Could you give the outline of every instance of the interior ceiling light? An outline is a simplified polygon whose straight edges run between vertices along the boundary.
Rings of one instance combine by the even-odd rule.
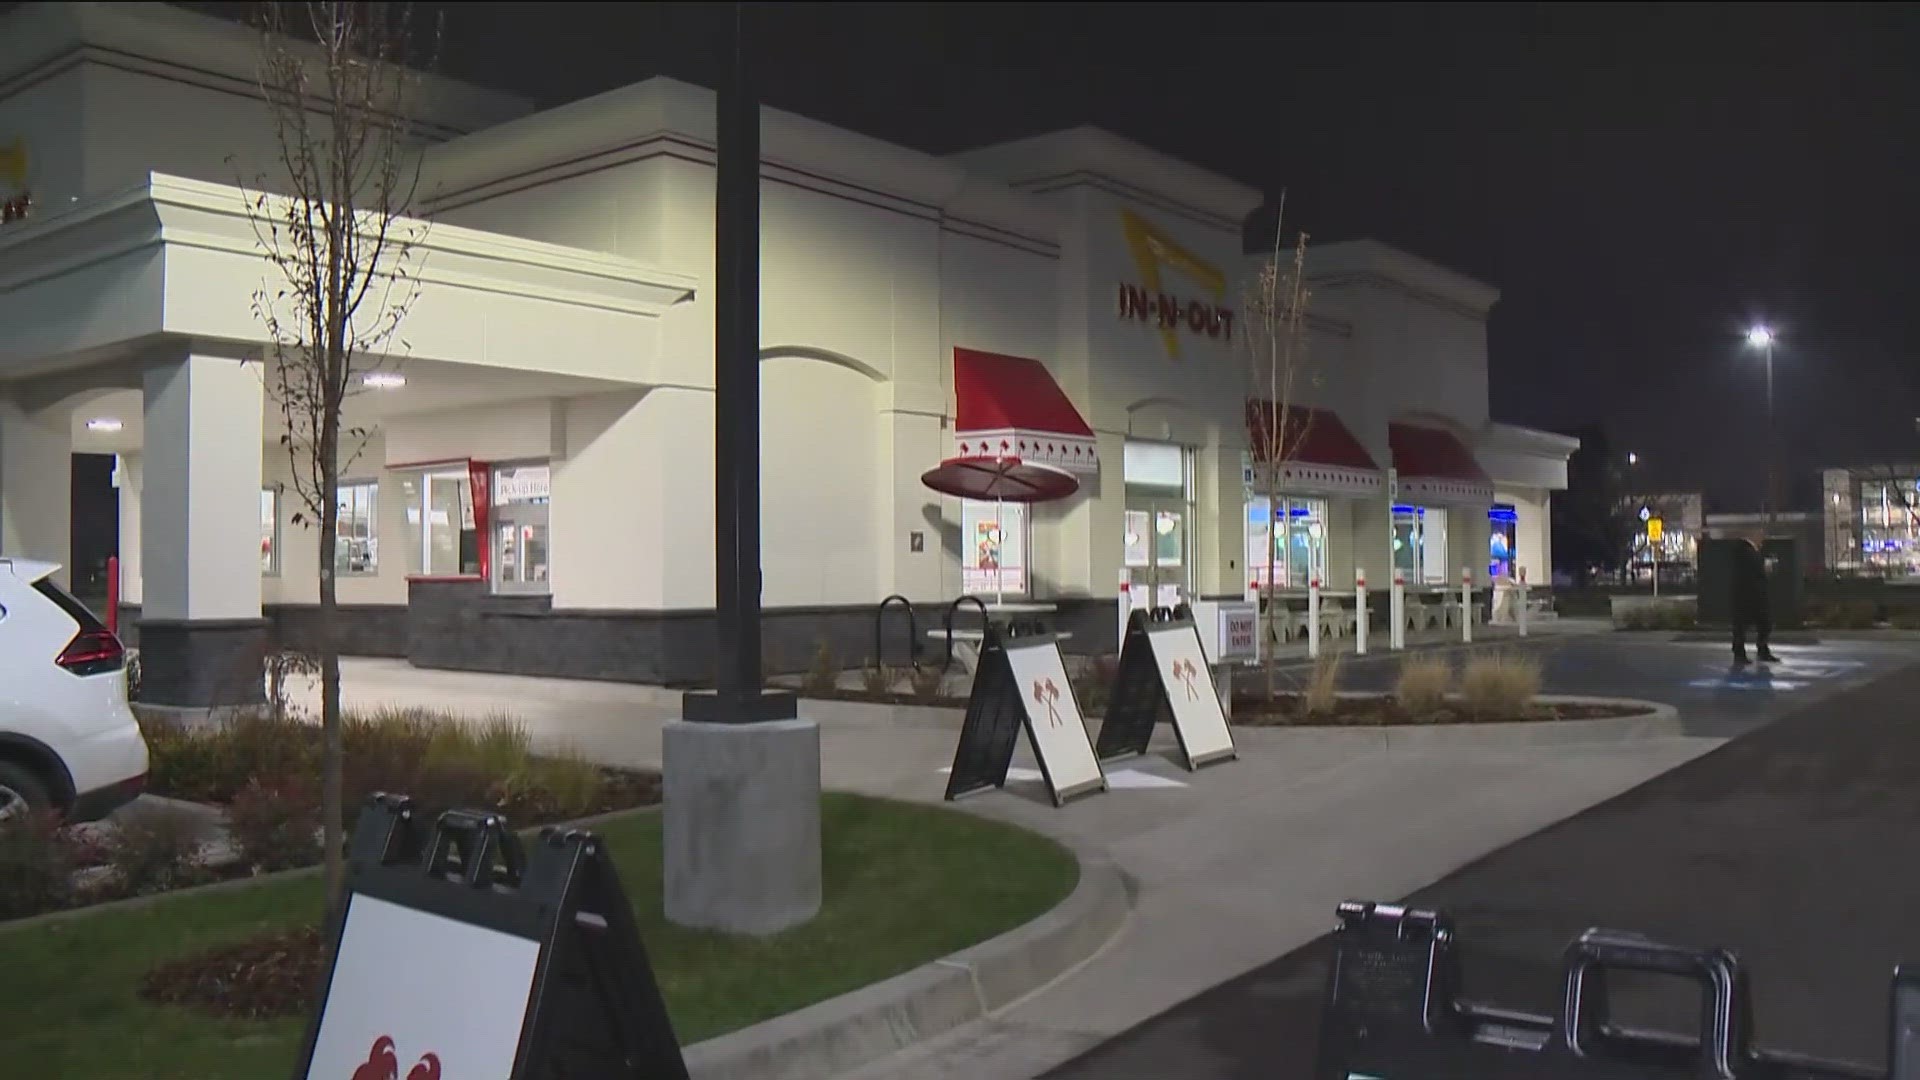
[[[98,418],[88,421],[86,427],[91,431],[111,433],[120,431],[124,428],[121,420],[110,418]]]

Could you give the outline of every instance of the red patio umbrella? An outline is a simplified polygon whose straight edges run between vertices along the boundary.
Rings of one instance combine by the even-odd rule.
[[[1078,479],[1064,469],[1011,456],[971,456],[950,458],[922,475],[923,484],[936,491],[965,499],[1030,503],[1060,499],[1073,494],[1078,488]]]
[[[1054,466],[1023,460],[1014,456],[970,456],[949,458],[922,475],[922,483],[938,492],[966,499],[1001,502],[1033,503],[1064,498],[1078,490],[1078,480],[1072,473]]]

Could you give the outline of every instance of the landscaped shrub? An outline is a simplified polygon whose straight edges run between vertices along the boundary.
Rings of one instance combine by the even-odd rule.
[[[1920,630],[1920,608],[1912,607],[1904,607],[1893,610],[1890,615],[1890,623],[1893,628],[1904,630]]]
[[[1460,695],[1464,707],[1478,719],[1508,720],[1525,718],[1540,690],[1542,679],[1542,664],[1533,657],[1495,653],[1473,658],[1467,662],[1460,680]]]
[[[72,895],[73,849],[55,814],[28,813],[0,821],[0,919],[22,918],[66,906]]]
[[[1451,663],[1445,656],[1431,653],[1413,653],[1403,658],[1394,691],[1395,700],[1407,713],[1418,716],[1434,713],[1444,706],[1453,681],[1454,673]]]
[[[247,865],[260,873],[315,864],[321,859],[321,797],[318,783],[306,777],[287,777],[269,781],[252,780],[236,794],[229,811],[229,833]]]
[[[909,680],[911,692],[916,702],[925,705],[934,704],[939,698],[944,685],[945,669],[929,666],[922,668],[916,668],[912,673]]]
[[[1323,715],[1334,712],[1338,703],[1338,686],[1342,660],[1340,654],[1328,652],[1316,659],[1304,691],[1300,696],[1300,704],[1307,715]]]
[[[1878,605],[1872,600],[1849,600],[1810,604],[1806,613],[1807,622],[1815,626],[1831,629],[1871,629],[1877,626],[1880,619]]]
[[[167,721],[142,718],[140,724],[149,749],[149,785],[155,790],[178,798],[196,801],[217,801],[227,797],[226,787],[234,782],[236,767],[230,744],[218,730],[194,729]]]
[[[1695,611],[1679,605],[1662,604],[1657,606],[1637,607],[1624,612],[1615,623],[1619,629],[1631,631],[1682,631],[1694,629],[1697,625],[1697,617]]]
[[[600,767],[570,751],[531,759],[526,765],[525,779],[527,788],[548,800],[552,815],[564,818],[583,816],[598,809],[605,785],[605,774]]]
[[[890,693],[897,680],[897,673],[885,665],[875,662],[863,669],[862,676],[863,686],[867,693],[878,696]]]
[[[218,732],[229,746],[236,772],[220,801],[229,801],[250,778],[291,775],[319,775],[321,746],[316,726],[285,718],[276,718],[265,712],[238,713]]]
[[[530,737],[524,727],[509,717],[491,716],[477,726],[461,723],[451,718],[427,718],[427,726],[431,733],[425,758],[428,767],[451,765],[471,767],[491,776],[510,776],[524,765],[530,753]]]
[[[208,830],[206,821],[187,810],[165,804],[151,807],[142,806],[120,818],[106,842],[107,861],[126,890],[135,895],[163,892],[208,880],[202,853]]]
[[[830,692],[838,687],[839,667],[831,643],[823,639],[818,642],[812,664],[803,677],[802,687],[805,691],[818,694]]]

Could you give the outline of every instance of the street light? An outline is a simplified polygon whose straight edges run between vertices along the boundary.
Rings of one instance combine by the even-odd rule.
[[[1767,405],[1767,487],[1764,504],[1766,523],[1770,532],[1775,521],[1775,508],[1777,477],[1776,460],[1777,456],[1774,429],[1773,354],[1777,336],[1773,330],[1763,324],[1752,326],[1746,333],[1746,345],[1762,352],[1765,360]]]
[[[1628,465],[1637,465],[1638,461],[1638,455],[1634,452],[1629,452],[1627,456]]]

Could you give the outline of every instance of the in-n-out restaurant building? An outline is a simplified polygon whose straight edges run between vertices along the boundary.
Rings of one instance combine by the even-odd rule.
[[[871,651],[875,603],[899,593],[930,613],[966,592],[1046,601],[1078,651],[1112,648],[1119,582],[1238,598],[1278,543],[1281,586],[1407,573],[1411,582],[1457,583],[1463,569],[1549,581],[1548,499],[1564,485],[1571,440],[1491,420],[1485,331],[1495,289],[1377,242],[1326,243],[1311,252],[1309,435],[1286,471],[1278,537],[1253,493],[1259,405],[1245,345],[1243,224],[1263,200],[1257,191],[1096,129],[1075,129],[941,158],[770,109],[763,115],[763,565],[770,659],[796,670],[825,639],[851,664]],[[335,570],[350,649],[436,667],[667,681],[701,678],[710,668],[713,591],[713,95],[657,79],[540,113],[514,98],[446,82],[432,83],[420,294],[403,327],[408,355],[351,401],[348,422],[370,433],[346,468]],[[0,20],[0,196],[29,207],[0,231],[0,550],[67,560],[69,453],[117,454],[123,597],[146,657],[149,696],[181,706],[213,702],[238,644],[301,633],[318,595],[316,534],[298,524],[277,409],[263,392],[264,333],[251,305],[267,271],[236,178],[266,159],[274,137],[252,86],[248,33],[158,5],[27,5]],[[1079,480],[1070,498],[1027,506],[954,500],[922,486],[923,472],[984,448],[1058,466]]]

